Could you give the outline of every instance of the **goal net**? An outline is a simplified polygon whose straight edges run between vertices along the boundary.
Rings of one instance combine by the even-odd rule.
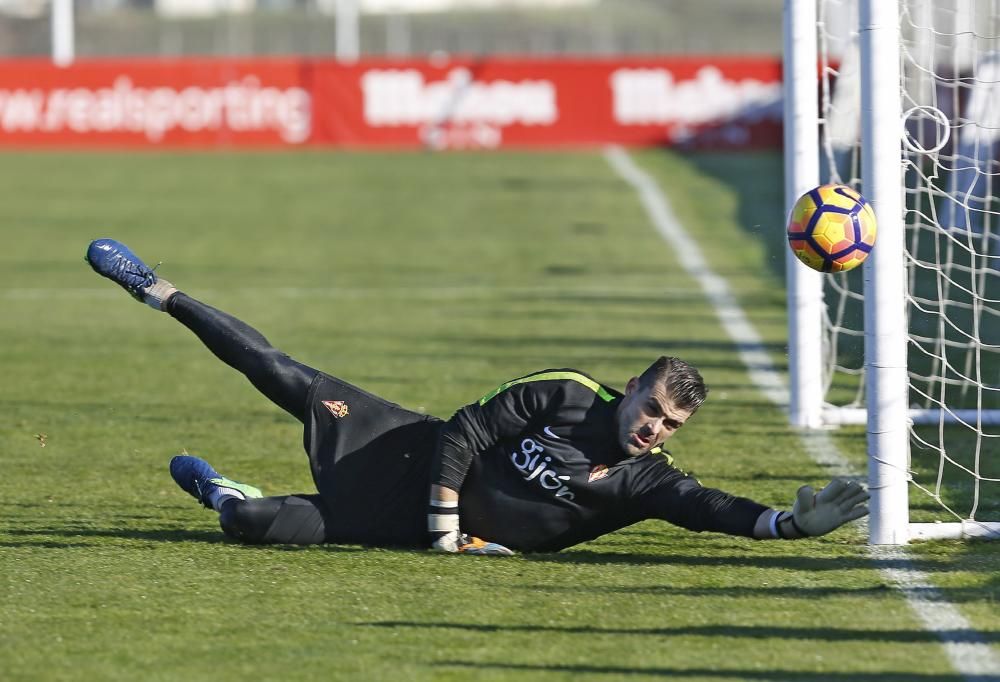
[[[1000,0],[818,0],[811,28],[818,57],[818,153],[813,184],[837,182],[854,186],[874,203],[880,224],[876,249],[863,270],[821,276],[814,288],[821,314],[817,344],[824,361],[818,370],[802,369],[809,361],[793,332],[791,354],[793,383],[811,371],[824,399],[807,414],[793,403],[792,413],[803,426],[868,424],[869,479],[873,492],[872,541],[894,543],[920,538],[999,535],[1000,522],[1000,199],[994,195],[1000,187]],[[789,267],[789,281],[813,275]],[[793,145],[813,144],[807,135]],[[899,331],[898,345],[889,338]],[[786,31],[796,30],[786,18]]]

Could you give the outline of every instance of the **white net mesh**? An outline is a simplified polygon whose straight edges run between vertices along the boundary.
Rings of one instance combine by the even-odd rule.
[[[821,182],[836,182],[849,185],[861,192],[859,47],[857,29],[858,19],[857,3],[853,0],[827,0],[819,2],[818,17],[820,28],[818,39],[822,68],[820,89],[822,100],[821,127]],[[863,406],[863,336],[862,279],[860,269],[826,277],[824,328],[824,385],[827,401],[837,406],[858,407]]]
[[[1000,0],[900,0],[903,142],[909,342],[908,365],[912,417],[910,466],[914,485],[928,495],[911,497],[911,520],[1000,520],[1000,224],[994,183],[1000,183]],[[822,179],[860,187],[860,84],[858,74],[857,3],[852,0],[819,0],[819,43],[822,66]],[[864,405],[862,273],[854,272],[826,278],[825,334],[827,403],[850,408]]]

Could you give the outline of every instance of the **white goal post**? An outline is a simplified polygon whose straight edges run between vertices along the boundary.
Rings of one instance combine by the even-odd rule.
[[[859,273],[820,275],[786,254],[789,324],[790,419],[794,426],[811,429],[866,423],[872,513],[869,526],[871,544],[903,544],[912,539],[1000,536],[1000,392],[1000,199],[994,197],[993,183],[1000,176],[1000,0],[785,0],[785,215],[800,194],[824,181],[855,185],[873,205],[878,223],[877,245]],[[908,498],[913,488],[925,492],[915,512]]]

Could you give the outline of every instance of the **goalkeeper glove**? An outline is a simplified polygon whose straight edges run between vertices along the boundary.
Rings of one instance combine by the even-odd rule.
[[[858,482],[834,479],[817,494],[808,484],[799,488],[792,512],[784,512],[777,519],[775,526],[780,537],[790,538],[819,536],[824,535],[849,522],[867,515],[869,510],[864,504],[870,496],[867,490]]]
[[[436,538],[431,545],[434,550],[452,553],[459,553],[472,555],[511,556],[515,553],[508,548],[498,543],[490,542],[456,531],[452,531]]]
[[[476,537],[465,534],[460,531],[457,499],[443,500],[441,494],[434,494],[430,502],[430,508],[428,516],[428,531],[432,540],[432,549],[449,553],[460,553],[474,555],[512,556],[513,552],[508,548],[497,543],[488,542]]]

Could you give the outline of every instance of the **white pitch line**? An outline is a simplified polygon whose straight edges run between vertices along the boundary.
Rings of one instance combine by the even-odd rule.
[[[605,153],[605,158],[618,175],[636,190],[655,228],[675,252],[682,267],[701,287],[712,305],[725,331],[736,344],[740,358],[747,368],[752,381],[771,402],[785,410],[789,405],[789,392],[783,378],[768,356],[761,338],[746,316],[724,279],[712,271],[697,244],[685,231],[656,182],[636,165],[620,147],[609,147]],[[869,547],[869,553],[884,578],[896,585],[926,629],[937,634],[953,668],[965,678],[979,682],[990,679],[1000,679],[1000,658],[957,609],[931,583],[928,577],[913,566],[903,548]],[[813,460],[829,469],[832,474],[858,476],[827,433],[800,431],[802,446]]]

